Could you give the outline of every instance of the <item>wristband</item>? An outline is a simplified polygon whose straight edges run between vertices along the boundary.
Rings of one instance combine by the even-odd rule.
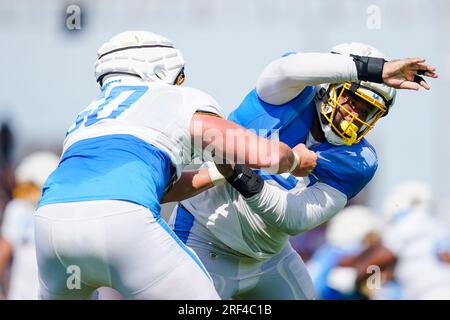
[[[294,158],[294,160],[291,167],[288,172],[290,173],[296,169],[300,161],[298,156],[296,152],[293,152]]]
[[[234,188],[245,198],[249,198],[258,193],[263,189],[264,184],[264,180],[260,176],[247,166],[243,165],[236,165],[232,175],[226,179],[230,185]]]
[[[356,66],[358,76],[358,80],[371,82],[378,83],[383,83],[383,79],[382,77],[384,64],[386,60],[382,58],[369,57],[365,56],[360,56],[351,54]]]
[[[214,185],[216,186],[221,185],[226,181],[224,176],[219,172],[214,162],[207,162],[208,168],[208,173],[213,184]]]

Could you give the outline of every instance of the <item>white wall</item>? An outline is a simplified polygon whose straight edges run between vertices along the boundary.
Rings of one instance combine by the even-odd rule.
[[[43,146],[62,143],[65,131],[80,110],[98,93],[92,71],[97,49],[108,38],[121,31],[133,29],[144,29],[163,34],[172,39],[183,52],[187,61],[187,85],[200,88],[212,94],[229,113],[252,87],[259,73],[268,62],[288,51],[327,51],[334,43],[359,41],[371,43],[391,57],[423,56],[439,68],[440,80],[431,81],[432,92],[399,92],[396,105],[387,118],[382,120],[369,138],[378,150],[380,165],[375,178],[369,185],[369,203],[378,208],[387,189],[399,181],[410,178],[422,179],[431,183],[439,198],[449,198],[450,163],[449,132],[450,106],[447,98],[450,86],[450,67],[449,34],[450,2],[421,0],[409,1],[363,1],[227,0],[77,1],[0,0],[0,118],[10,118],[18,136],[18,155],[23,154],[32,143]],[[65,8],[72,3],[78,3],[82,10],[82,30],[75,32],[65,30]],[[377,5],[381,11],[381,29],[368,29],[366,24],[369,17],[365,10],[371,5]]]

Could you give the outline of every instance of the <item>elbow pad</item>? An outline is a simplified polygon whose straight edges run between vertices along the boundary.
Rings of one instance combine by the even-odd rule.
[[[378,83],[383,83],[383,79],[382,76],[384,64],[386,60],[382,58],[369,57],[365,56],[360,56],[351,54],[356,66],[358,76],[358,80],[371,82]]]
[[[264,180],[260,176],[247,166],[236,164],[232,175],[226,179],[230,185],[234,188],[245,198],[249,198],[261,192],[264,185]]]

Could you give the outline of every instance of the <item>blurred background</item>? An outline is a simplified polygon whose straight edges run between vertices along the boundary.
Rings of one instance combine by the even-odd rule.
[[[324,0],[318,1],[296,0],[112,0],[78,1],[41,0],[0,0],[0,44],[1,48],[0,71],[0,222],[5,205],[14,197],[17,184],[14,174],[16,168],[26,156],[37,151],[51,151],[59,155],[66,131],[80,111],[97,95],[99,89],[93,76],[97,50],[103,42],[121,31],[139,29],[160,33],[172,40],[184,55],[186,62],[186,85],[201,89],[212,95],[228,115],[253,87],[261,71],[268,63],[289,51],[329,52],[333,45],[345,42],[365,42],[377,47],[390,58],[423,57],[432,65],[438,68],[439,79],[430,81],[431,90],[415,92],[399,91],[395,106],[388,116],[377,123],[377,128],[367,136],[378,152],[379,168],[374,178],[352,204],[365,206],[385,224],[386,204],[396,185],[413,179],[430,192],[430,198],[415,200],[416,194],[424,195],[419,186],[406,195],[401,190],[406,208],[416,208],[418,203],[428,203],[420,209],[432,215],[438,225],[450,231],[450,133],[449,129],[450,107],[447,94],[450,80],[450,1],[411,0],[407,2],[399,0]],[[293,240],[298,251],[308,261],[327,240],[326,225]],[[3,295],[7,294],[14,248],[12,241],[0,245],[0,275],[3,279]],[[382,234],[387,227],[379,227],[375,233]],[[437,251],[437,245],[433,241],[430,247]],[[359,243],[366,236],[358,235]],[[447,247],[441,240],[438,247]]]

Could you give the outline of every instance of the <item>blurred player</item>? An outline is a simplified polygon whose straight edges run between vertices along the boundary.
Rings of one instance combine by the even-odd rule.
[[[383,226],[381,219],[377,216],[367,207],[359,205],[353,205],[345,208],[334,218],[328,223],[325,235],[325,243],[319,247],[307,264],[309,270],[316,290],[318,298],[327,300],[346,299],[361,299],[365,298],[357,285],[357,280],[358,276],[357,271],[352,268],[341,266],[348,263],[348,261],[359,255],[372,245],[378,239]],[[362,276],[367,276],[366,269],[362,271]]]
[[[9,288],[7,298],[15,300],[33,300],[38,298],[38,272],[36,260],[33,221],[33,215],[41,195],[41,190],[45,181],[49,175],[58,165],[59,159],[55,154],[48,152],[36,152],[23,159],[15,171],[15,178],[16,184],[13,195],[14,197],[6,206],[4,219],[1,230],[0,236],[0,277],[5,273],[11,259],[13,257],[10,274]]]
[[[376,247],[368,253],[364,252],[352,267],[359,278],[370,265],[382,266],[395,263],[394,278],[400,289],[400,294],[398,298],[415,300],[440,299],[450,300],[450,247],[450,236],[449,227],[440,221],[434,214],[434,203],[431,189],[427,184],[416,181],[406,181],[395,187],[389,194],[385,202],[384,211],[387,228],[382,235],[382,244]],[[373,299],[385,299],[390,297],[385,294],[390,293],[384,286],[380,292],[374,292]]]
[[[328,220],[345,206],[348,200],[360,192],[373,176],[377,167],[377,157],[374,149],[364,138],[380,118],[387,115],[394,103],[396,92],[394,88],[418,90],[420,86],[429,89],[428,85],[418,74],[436,78],[435,68],[428,66],[421,58],[399,60],[386,62],[378,50],[368,45],[354,43],[340,45],[333,48],[333,53],[301,53],[288,55],[271,63],[259,78],[255,90],[251,91],[237,109],[228,118],[250,130],[275,129],[281,140],[291,146],[303,143],[318,155],[317,166],[305,179],[297,179],[289,174],[275,175],[262,171],[258,174],[244,166],[236,166],[233,172],[224,167],[218,173],[214,166],[210,168],[211,179],[218,184],[223,180],[219,173],[227,176],[227,182],[179,204],[171,220],[174,230],[186,244],[196,251],[214,279],[215,286],[222,298],[251,299],[309,299],[314,296],[312,283],[303,262],[288,242],[288,237],[307,231]],[[241,176],[246,177],[247,185],[231,186],[230,182]]]
[[[176,180],[180,179],[179,184],[191,186],[196,180],[188,174],[187,179],[181,178],[182,169],[191,162],[194,150],[210,149],[219,160],[228,159],[250,163],[249,148],[240,151],[226,143],[226,130],[237,131],[237,139],[249,139],[249,146],[270,149],[269,157],[251,164],[257,167],[271,167],[278,172],[301,172],[305,159],[300,159],[285,143],[276,143],[262,138],[221,117],[220,107],[214,99],[202,91],[180,86],[184,80],[184,61],[181,54],[168,39],[150,32],[134,31],[118,34],[99,49],[95,73],[102,92],[77,118],[67,132],[60,164],[46,182],[35,220],[37,255],[40,279],[40,293],[43,299],[87,299],[95,289],[102,286],[114,288],[126,298],[147,299],[219,299],[207,272],[195,254],[181,242],[160,217],[160,199]],[[315,155],[311,152],[311,169],[315,164]]]

